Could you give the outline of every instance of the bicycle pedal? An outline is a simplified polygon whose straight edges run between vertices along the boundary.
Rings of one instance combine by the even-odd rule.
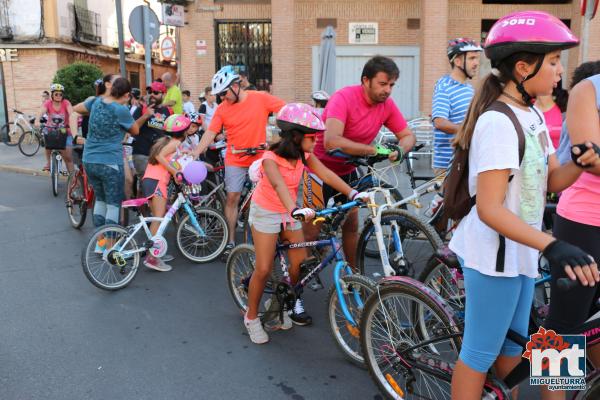
[[[311,290],[316,291],[320,290],[324,288],[324,286],[318,277],[316,277],[315,280],[314,280],[308,284],[308,286]]]

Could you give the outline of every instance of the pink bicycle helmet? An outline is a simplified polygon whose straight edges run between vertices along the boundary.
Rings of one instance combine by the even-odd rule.
[[[545,54],[557,50],[563,50],[579,45],[579,40],[562,21],[548,13],[540,11],[518,11],[510,14],[498,20],[491,28],[485,42],[485,54],[494,64],[517,52],[526,52],[540,54]]]
[[[179,133],[187,130],[191,123],[190,119],[183,115],[179,114],[175,114],[170,116],[165,120],[164,125],[164,130],[168,133]]]
[[[325,125],[313,108],[307,104],[299,103],[291,103],[284,106],[279,112],[276,117],[277,125],[282,131],[282,133],[295,130],[305,133],[314,133],[325,130]]]

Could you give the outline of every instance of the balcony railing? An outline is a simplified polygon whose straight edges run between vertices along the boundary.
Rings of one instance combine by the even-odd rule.
[[[100,14],[78,6],[74,6],[75,27],[74,40],[94,44],[102,44],[101,29],[101,18]]]

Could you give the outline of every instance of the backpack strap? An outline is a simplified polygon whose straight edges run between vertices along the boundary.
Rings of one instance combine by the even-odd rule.
[[[525,136],[521,125],[513,110],[504,102],[495,101],[488,107],[486,111],[496,111],[505,114],[511,121],[516,131],[518,139],[519,155],[519,167],[523,161],[525,150]],[[506,245],[506,239],[503,235],[499,235],[499,246],[496,261],[496,272],[504,272]],[[509,178],[509,182],[513,179],[513,174]]]

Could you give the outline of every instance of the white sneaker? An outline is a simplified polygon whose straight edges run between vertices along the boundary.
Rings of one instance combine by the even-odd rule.
[[[267,333],[264,329],[260,320],[260,318],[256,318],[251,320],[247,319],[246,313],[244,316],[244,324],[248,332],[250,338],[253,343],[258,344],[263,344],[269,342],[269,337]]]

